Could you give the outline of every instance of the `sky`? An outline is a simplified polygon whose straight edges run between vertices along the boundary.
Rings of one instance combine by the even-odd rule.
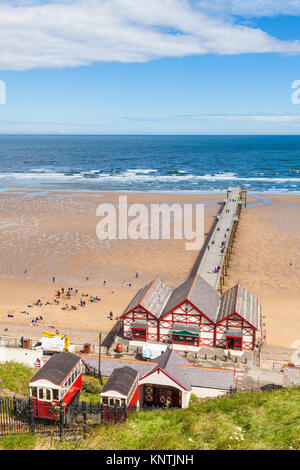
[[[0,134],[282,134],[300,134],[300,0],[149,0],[0,0]]]

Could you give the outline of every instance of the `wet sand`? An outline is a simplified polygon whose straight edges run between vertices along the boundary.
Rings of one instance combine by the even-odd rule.
[[[300,196],[264,195],[267,199],[263,205],[250,206],[243,211],[234,248],[234,252],[231,263],[226,288],[231,286],[238,282],[259,298],[265,318],[267,344],[291,348],[294,341],[300,340],[300,233]]]

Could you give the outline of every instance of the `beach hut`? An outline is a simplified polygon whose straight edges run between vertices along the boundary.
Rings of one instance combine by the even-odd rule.
[[[158,320],[171,294],[172,290],[156,278],[144,287],[140,289],[123,313],[120,318],[123,323],[123,337],[135,342],[141,342],[154,341],[158,340]]]
[[[253,350],[255,346],[255,342],[256,332],[259,326],[259,308],[257,298],[239,284],[222,294],[215,330],[215,346],[238,351],[249,350]]]
[[[65,404],[65,409],[70,405],[78,402],[80,391],[82,387],[82,361],[80,357],[69,352],[63,352],[59,353],[55,353],[35,375],[30,379],[29,386],[30,396],[33,399],[35,416],[40,418],[57,419],[57,412],[54,408],[61,403]]]
[[[172,343],[174,348],[179,348],[183,346],[186,349],[190,347],[209,346],[214,346],[214,327],[217,317],[218,306],[220,301],[220,295],[209,283],[199,276],[196,275],[185,282],[175,289],[170,297],[159,320],[159,330],[158,339],[163,342]]]

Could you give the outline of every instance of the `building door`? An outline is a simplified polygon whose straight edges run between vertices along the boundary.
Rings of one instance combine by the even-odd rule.
[[[157,386],[148,384],[144,386],[144,405],[150,406],[154,405],[155,406],[164,407],[168,406],[173,407],[181,407],[182,399],[182,395],[181,391],[172,387],[166,386]]]
[[[242,338],[234,337],[226,337],[226,349],[238,350],[242,350]]]

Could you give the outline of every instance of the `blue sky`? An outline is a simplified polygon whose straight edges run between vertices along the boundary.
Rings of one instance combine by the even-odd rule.
[[[292,82],[300,79],[300,1],[254,0],[241,2],[236,0],[189,1],[185,0],[61,0],[52,1],[24,0],[10,1],[0,0],[0,80],[6,84],[6,104],[0,104],[0,133],[113,134],[300,134],[300,104],[292,103]]]

